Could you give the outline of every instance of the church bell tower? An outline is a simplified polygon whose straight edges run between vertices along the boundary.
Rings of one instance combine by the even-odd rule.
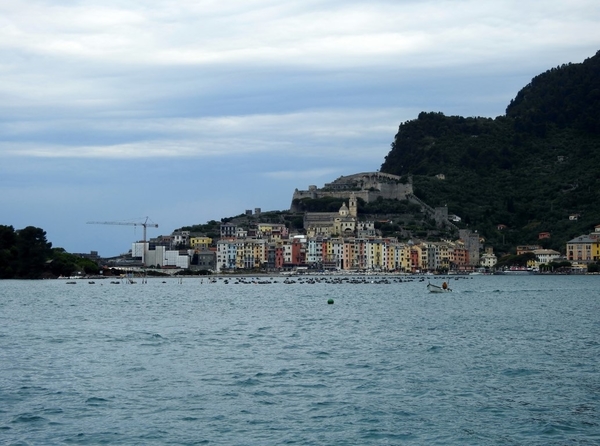
[[[352,217],[357,218],[357,200],[354,193],[352,193],[349,199],[349,215]]]

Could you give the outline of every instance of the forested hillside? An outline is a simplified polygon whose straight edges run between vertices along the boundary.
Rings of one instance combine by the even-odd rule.
[[[412,175],[416,195],[432,206],[448,205],[449,212],[461,217],[465,225],[477,230],[500,251],[521,243],[539,243],[546,247],[563,250],[566,241],[578,235],[591,232],[600,221],[600,51],[594,56],[579,64],[562,65],[537,76],[519,92],[507,107],[506,115],[494,118],[447,116],[441,113],[420,113],[418,118],[401,124],[390,151],[381,168],[382,172],[400,175]],[[538,240],[539,232],[551,232],[551,239]],[[579,219],[572,221],[569,216],[577,214]],[[499,230],[498,225],[505,225],[507,229]]]

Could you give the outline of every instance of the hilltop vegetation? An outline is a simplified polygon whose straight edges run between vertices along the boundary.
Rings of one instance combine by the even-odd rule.
[[[517,244],[532,243],[563,251],[566,241],[578,235],[590,232],[600,220],[600,52],[580,64],[569,64],[554,68],[536,77],[516,95],[507,108],[506,115],[494,118],[447,116],[441,113],[420,113],[418,118],[401,124],[390,151],[381,167],[382,172],[400,175],[412,175],[416,195],[432,206],[447,205],[450,212],[459,215],[465,225],[479,231],[487,241],[501,251]],[[538,240],[539,232],[551,232],[551,239]],[[569,220],[570,215],[579,215],[577,220]],[[499,225],[505,225],[506,229],[498,230]]]

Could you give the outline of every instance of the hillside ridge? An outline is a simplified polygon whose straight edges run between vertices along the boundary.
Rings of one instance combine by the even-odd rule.
[[[495,118],[447,116],[439,112],[421,112],[416,119],[401,124],[380,171],[400,176],[412,175],[414,194],[433,207],[447,205],[451,213],[459,215],[465,224],[481,233],[488,243],[500,249],[519,244],[539,243],[545,247],[564,250],[564,242],[577,235],[588,232],[600,222],[600,124],[600,52],[583,62],[564,64],[539,75],[519,91],[507,107],[506,114]],[[539,240],[541,232],[551,234],[549,239]]]

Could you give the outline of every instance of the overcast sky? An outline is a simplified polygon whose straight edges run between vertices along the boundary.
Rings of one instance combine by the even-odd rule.
[[[149,238],[181,227],[237,215],[248,209],[288,210],[294,189],[306,189],[310,183],[320,186],[342,175],[379,170],[400,123],[416,118],[420,111],[435,111],[451,115],[495,117],[503,114],[510,100],[536,75],[566,62],[581,62],[600,50],[600,3],[596,0],[437,0],[301,1],[269,0],[13,0],[0,2],[0,224],[20,229],[32,225],[46,230],[48,241],[73,253],[96,250],[104,257],[129,251],[132,242],[142,238],[141,226],[86,225],[88,221],[143,222],[147,216],[160,227],[147,230]]]

